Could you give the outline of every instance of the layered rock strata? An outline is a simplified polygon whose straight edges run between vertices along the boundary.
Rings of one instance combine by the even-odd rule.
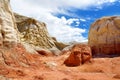
[[[48,48],[56,47],[51,36],[49,35],[46,27],[46,24],[42,22],[40,22],[32,18],[27,17],[19,15],[15,13],[15,17],[17,25],[17,27],[19,31],[21,34],[21,41],[26,42],[34,46],[41,47],[41,48],[45,48],[50,49]]]
[[[90,45],[92,49],[92,53],[95,54],[120,54],[120,18],[119,16],[116,16],[112,17],[104,17],[100,19],[99,19],[92,24],[89,32],[88,44]]]
[[[17,35],[17,30],[14,19],[14,16],[11,10],[10,3],[9,5],[9,0],[0,0],[0,46],[1,44],[8,45],[10,44],[8,43],[15,43],[19,41],[19,39]]]

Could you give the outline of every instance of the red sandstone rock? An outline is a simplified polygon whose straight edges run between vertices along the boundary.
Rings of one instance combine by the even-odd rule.
[[[92,57],[91,52],[91,51],[90,47],[84,44],[77,44],[72,47],[70,56],[64,61],[64,64],[68,66],[78,66],[88,61],[90,61],[91,57]]]

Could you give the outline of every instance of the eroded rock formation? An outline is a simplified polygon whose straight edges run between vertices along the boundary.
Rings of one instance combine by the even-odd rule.
[[[15,43],[19,41],[19,39],[17,35],[18,35],[17,32],[17,30],[14,19],[14,16],[11,10],[10,3],[9,5],[9,0],[0,0],[0,45],[3,44],[8,46],[10,42],[11,43]]]
[[[120,52],[120,17],[116,16],[112,17],[104,17],[98,20],[92,24],[89,32],[89,38],[88,43],[91,47],[92,49],[92,53],[95,54],[119,54]]]
[[[49,35],[47,29],[46,28],[46,24],[42,22],[40,22],[34,19],[27,17],[19,15],[15,13],[15,20],[16,18],[17,27],[21,34],[21,40],[24,42],[26,42],[34,46],[45,48],[50,49],[48,48],[56,47],[51,36]]]
[[[90,61],[90,60],[92,57],[92,55],[90,47],[84,44],[76,44],[71,48],[70,52],[70,55],[64,62],[65,65],[70,66],[78,66],[86,62]]]

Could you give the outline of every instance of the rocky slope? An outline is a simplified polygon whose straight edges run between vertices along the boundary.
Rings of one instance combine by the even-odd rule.
[[[101,53],[106,54],[120,54],[120,48],[119,50],[120,44],[120,17],[116,16],[112,17],[104,17],[100,19],[99,19],[91,25],[91,27],[89,33],[89,38],[88,42],[89,40],[88,44],[92,47],[93,54],[98,54],[96,53],[100,54],[98,53],[103,54]]]

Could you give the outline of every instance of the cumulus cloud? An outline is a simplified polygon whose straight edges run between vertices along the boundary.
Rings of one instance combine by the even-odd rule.
[[[75,14],[73,14],[68,12],[71,11],[75,8],[80,9],[86,9],[93,6],[97,7],[101,7],[102,9],[102,5],[106,3],[109,4],[113,3],[118,0],[68,0],[70,1],[62,0],[51,0],[53,1],[49,0],[11,0],[11,4],[12,8],[14,11],[23,15],[32,17],[44,22],[47,24],[47,27],[50,34],[55,37],[60,41],[67,42],[75,41],[82,42],[80,41],[84,41],[88,40],[81,34],[83,33],[87,30],[83,29],[74,27],[77,26],[79,26],[81,21],[86,21],[86,19],[80,18],[74,18],[66,19],[66,17],[64,16],[60,17],[60,18],[54,15],[55,14],[65,14],[71,16]],[[74,24],[74,26],[71,25]]]
[[[58,37],[56,38],[60,41],[68,42],[69,40],[69,42],[73,41],[77,41],[78,42],[86,40],[87,39],[83,37],[82,34],[83,33],[86,31],[85,29],[75,28],[72,26],[71,25],[73,22],[79,20],[77,19],[66,19],[65,17],[57,18],[57,17],[51,21],[54,21],[52,22],[48,22],[50,26],[49,25],[48,29],[50,33],[51,35],[52,33],[52,36]]]

